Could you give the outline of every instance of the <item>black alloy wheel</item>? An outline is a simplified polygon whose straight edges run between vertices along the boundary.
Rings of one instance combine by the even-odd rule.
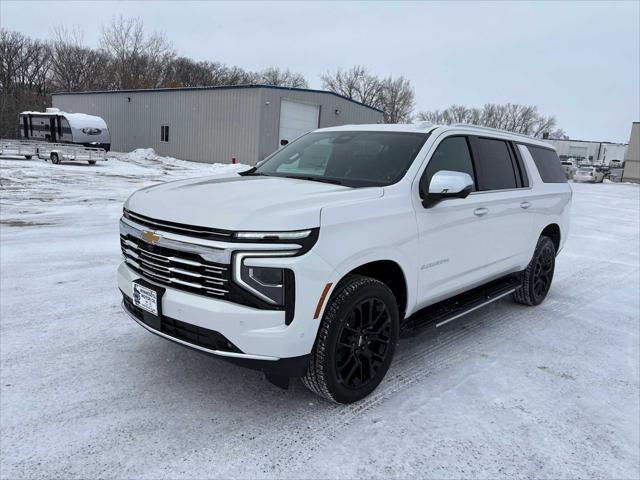
[[[548,292],[550,287],[553,275],[555,253],[552,248],[547,247],[542,249],[536,259],[533,274],[533,290],[536,298],[544,298]]]
[[[389,352],[392,339],[392,318],[384,302],[376,298],[371,298],[360,302],[353,308],[340,333],[335,357],[337,378],[340,383],[347,388],[356,389],[362,388],[375,379]]]
[[[396,297],[386,284],[376,279],[357,275],[347,275],[335,288],[326,306],[311,355],[309,368],[301,380],[307,388],[328,400],[338,403],[350,403],[355,402],[369,395],[381,382],[390,366],[399,336],[399,312]]]
[[[540,304],[546,297],[550,289],[554,275],[556,251],[555,245],[549,237],[545,236],[541,236],[538,241],[533,257],[529,264],[522,274],[522,286],[512,294],[515,302],[531,306]]]

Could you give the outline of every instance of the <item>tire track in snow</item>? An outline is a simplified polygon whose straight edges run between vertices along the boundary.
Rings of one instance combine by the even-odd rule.
[[[630,266],[621,272],[619,264],[616,269],[603,269],[603,262],[593,262],[589,265],[573,264],[580,267],[565,272],[554,285],[555,295],[551,295],[542,305],[533,308],[510,303],[506,299],[487,306],[439,329],[428,329],[417,336],[400,342],[392,367],[378,389],[361,402],[347,406],[330,404],[322,401],[313,402],[309,408],[297,410],[274,421],[284,427],[277,435],[267,429],[255,432],[252,441],[252,449],[260,452],[269,451],[273,454],[252,460],[247,459],[247,445],[232,441],[225,446],[232,451],[244,452],[242,459],[228,463],[223,470],[216,470],[217,475],[225,475],[255,477],[258,467],[267,478],[272,476],[298,478],[304,473],[304,465],[316,452],[338,437],[339,433],[350,426],[360,417],[400,392],[447,368],[476,354],[478,350],[490,349],[495,345],[507,341],[525,328],[535,328],[548,320],[549,315],[542,315],[541,310],[551,311],[553,315],[565,315],[598,299],[589,293],[613,288],[614,281],[636,274],[636,267]],[[580,292],[580,296],[570,297],[561,293],[565,282],[581,282],[586,286]],[[303,386],[295,384],[292,395],[304,395]],[[235,454],[228,458],[239,458]]]

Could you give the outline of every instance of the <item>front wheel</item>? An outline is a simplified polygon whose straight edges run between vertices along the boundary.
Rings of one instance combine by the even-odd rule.
[[[541,236],[538,241],[533,257],[522,275],[522,286],[512,294],[514,299],[517,303],[532,306],[539,305],[546,297],[550,288],[554,274],[556,250],[553,242],[548,236]]]
[[[56,165],[60,163],[60,161],[57,153],[52,153],[50,157],[51,158],[51,162]]]
[[[96,161],[94,160],[88,160],[89,165],[95,165],[96,163]]]
[[[324,314],[312,353],[309,368],[302,380],[306,387],[315,393],[331,401],[339,403],[352,403],[369,395],[379,384],[389,369],[399,334],[399,314],[396,300],[392,292],[383,282],[367,277],[348,275],[336,288],[330,299]]]

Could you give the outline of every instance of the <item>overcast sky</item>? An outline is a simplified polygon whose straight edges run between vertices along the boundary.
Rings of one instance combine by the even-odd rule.
[[[53,25],[80,26],[88,45],[97,46],[102,23],[117,14],[141,17],[148,31],[164,31],[173,42],[179,54],[202,60],[215,60],[257,71],[273,64],[303,73],[313,88],[321,88],[320,73],[359,64],[382,76],[406,76],[416,90],[416,111],[447,108],[452,103],[478,107],[487,102],[535,104],[542,113],[556,115],[559,124],[572,138],[627,142],[632,121],[640,121],[640,2],[547,2],[481,3],[448,2],[402,3],[395,2],[259,3],[181,2],[22,1],[2,0],[0,4],[0,26],[36,37],[47,38]]]

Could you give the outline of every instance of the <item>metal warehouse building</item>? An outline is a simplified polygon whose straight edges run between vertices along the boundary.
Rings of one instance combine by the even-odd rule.
[[[619,143],[596,141],[590,141],[570,139],[545,139],[543,140],[553,145],[556,149],[561,161],[569,158],[573,158],[579,161],[585,161],[597,164],[609,165],[612,160],[618,160],[622,162],[625,157],[625,153],[627,149],[627,144]]]
[[[275,151],[280,145],[316,128],[348,124],[378,123],[383,121],[383,112],[328,91],[256,85],[244,86],[233,86],[57,93],[53,95],[53,106],[65,112],[78,112],[100,116],[106,121],[111,134],[111,148],[116,151],[128,151],[138,148],[154,148],[158,154],[192,161],[229,163],[235,158],[238,163],[253,164]]]

